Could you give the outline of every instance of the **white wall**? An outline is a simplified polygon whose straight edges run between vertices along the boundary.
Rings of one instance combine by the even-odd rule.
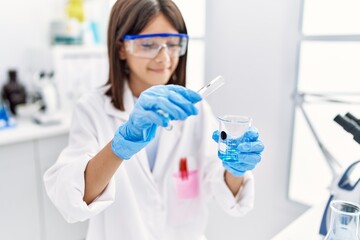
[[[50,21],[64,18],[65,14],[64,7],[68,0],[20,0],[0,1],[0,80],[0,87],[8,80],[7,71],[11,68],[17,69],[20,82],[24,84],[28,90],[32,90],[31,81],[34,73],[43,70],[53,70],[53,66],[50,39]],[[93,20],[100,21],[99,26],[99,30],[101,34],[100,40],[103,44],[108,17],[107,12],[109,7],[107,0],[99,0],[97,1],[87,1],[84,6],[88,14]],[[94,6],[97,12],[91,15]],[[100,22],[103,17],[107,21]]]
[[[49,68],[49,51],[50,43],[48,35],[48,31],[51,12],[50,1],[44,0],[14,0],[10,1],[1,1],[0,10],[0,31],[1,35],[0,42],[0,87],[7,81],[7,72],[9,68],[14,68],[19,70],[19,78],[21,82],[26,84],[29,83],[31,75],[34,71],[41,67]]]
[[[254,172],[256,180],[256,196],[255,209],[249,214],[243,218],[231,218],[221,211],[215,204],[211,204],[211,212],[207,233],[209,240],[228,239],[264,240],[269,239],[307,208],[291,202],[287,199],[288,176],[292,128],[292,118],[293,114],[291,96],[296,84],[296,66],[300,5],[300,0],[289,1],[285,0],[273,1],[261,0],[243,1],[227,0],[207,0],[206,33],[206,72],[205,76],[208,80],[220,74],[225,77],[226,85],[208,98],[216,114],[222,114],[227,113],[253,116],[254,124],[259,130],[261,138],[265,145],[262,162]]]

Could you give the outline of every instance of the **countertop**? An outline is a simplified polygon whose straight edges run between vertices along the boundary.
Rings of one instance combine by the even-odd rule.
[[[71,114],[61,114],[61,120],[58,124],[41,125],[36,123],[30,118],[16,118],[16,126],[4,129],[0,129],[0,146],[26,141],[39,139],[54,136],[68,133],[69,131],[71,119]]]
[[[321,240],[325,238],[317,232],[319,231],[322,215],[324,210],[325,204],[318,204],[320,205],[313,206],[299,217],[292,222],[285,228],[270,240]]]

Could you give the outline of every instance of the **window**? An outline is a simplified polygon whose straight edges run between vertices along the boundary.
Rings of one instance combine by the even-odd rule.
[[[348,111],[360,119],[360,16],[357,12],[360,8],[360,1],[356,0],[304,0],[302,32],[300,43],[299,55],[297,95],[294,114],[294,125],[290,174],[289,195],[290,199],[309,205],[313,205],[329,198],[329,187],[333,178],[325,157],[316,140],[316,136],[333,157],[345,168],[355,161],[360,159],[360,145],[353,140],[353,136],[345,131],[342,127],[332,120],[338,114],[344,115]],[[315,137],[306,119],[306,115],[315,132]],[[335,103],[330,100],[338,100],[349,103]],[[304,112],[300,111],[302,106]],[[301,103],[304,98],[305,102]]]

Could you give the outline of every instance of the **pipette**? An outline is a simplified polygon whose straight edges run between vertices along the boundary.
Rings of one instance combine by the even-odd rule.
[[[196,92],[201,95],[203,99],[210,95],[211,94],[219,88],[225,84],[224,78],[220,75],[215,78],[216,79],[211,80],[208,84],[204,86]],[[167,118],[169,118],[169,114],[161,110],[156,111],[163,116]],[[172,130],[173,127],[171,123],[170,122],[170,118],[168,121],[168,126],[164,128],[167,130]]]
[[[212,93],[225,84],[224,78],[220,75],[218,76],[207,84],[207,85],[204,86],[199,90],[196,92],[199,93],[202,97],[203,99],[210,95]]]

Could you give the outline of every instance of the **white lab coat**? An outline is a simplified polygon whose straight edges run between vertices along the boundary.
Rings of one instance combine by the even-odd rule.
[[[130,90],[126,84],[124,98],[125,112],[114,109],[109,97],[104,95],[105,89],[101,89],[84,96],[75,107],[68,145],[61,153],[56,163],[45,173],[44,178],[45,185],[48,195],[65,219],[70,222],[90,220],[87,236],[87,240],[174,240],[178,239],[197,240],[202,238],[207,220],[206,200],[213,197],[230,215],[241,216],[248,212],[253,206],[254,196],[254,184],[251,172],[245,173],[245,184],[238,195],[234,197],[224,182],[224,170],[217,156],[217,145],[211,138],[212,132],[217,129],[218,125],[209,107],[204,101],[198,104],[200,111],[199,115],[190,117],[184,121],[173,121],[173,128],[170,132],[160,128],[160,137],[158,151],[153,172],[150,171],[145,149],[141,150],[129,160],[123,162],[102,194],[89,205],[83,201],[84,189],[84,172],[88,161],[98,153],[113,137],[114,133],[120,124],[127,120],[129,115],[133,108],[134,101]],[[177,195],[176,174],[179,170],[179,161],[181,157],[188,157],[188,169],[197,171],[198,191],[189,198],[184,198]]]

